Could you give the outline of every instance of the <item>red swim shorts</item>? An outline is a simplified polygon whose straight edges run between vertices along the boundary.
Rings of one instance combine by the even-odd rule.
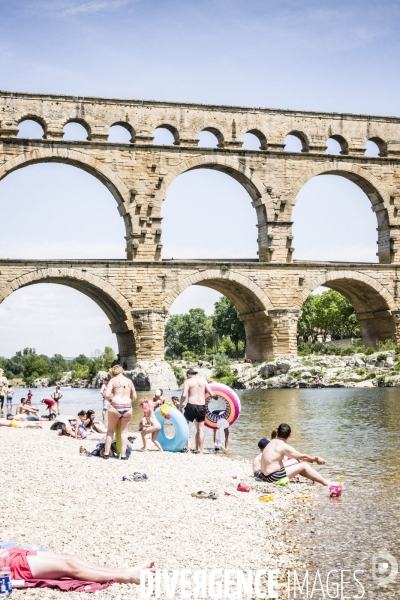
[[[13,548],[8,550],[9,558],[9,567],[11,571],[11,579],[16,580],[26,580],[33,579],[33,577],[27,560],[27,556],[33,556],[37,555],[37,551],[26,550],[19,548]]]

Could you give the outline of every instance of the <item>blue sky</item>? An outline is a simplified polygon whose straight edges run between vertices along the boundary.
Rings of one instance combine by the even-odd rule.
[[[400,3],[391,1],[374,1],[230,0],[60,0],[36,1],[2,0],[0,7],[0,90],[199,102],[388,115],[397,115],[400,80],[398,76]],[[124,230],[113,199],[104,187],[88,175],[68,166],[51,164],[26,168],[0,181],[0,212],[1,218],[0,253],[1,257],[123,257]],[[182,175],[170,188],[164,207],[164,256],[255,256],[255,216],[248,196],[239,185],[220,173],[199,171]],[[42,352],[72,355],[115,343],[106,319],[97,306],[74,290],[42,284],[16,292],[0,305],[0,355],[8,355],[27,344]],[[376,221],[366,198],[353,183],[328,176],[310,181],[300,193],[294,216],[295,258],[376,260]],[[182,311],[199,304],[211,312],[217,294],[197,287],[179,298],[173,310]],[[188,233],[194,213],[199,232],[207,228],[208,239]],[[223,215],[226,223],[227,237],[221,237],[216,224]],[[12,208],[16,198],[26,204],[17,216]],[[350,210],[350,217],[343,223],[343,210]]]

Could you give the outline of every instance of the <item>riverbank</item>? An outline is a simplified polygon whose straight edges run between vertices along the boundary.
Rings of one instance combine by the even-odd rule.
[[[376,352],[371,354],[358,353],[347,356],[321,355],[296,356],[280,357],[258,365],[232,364],[231,369],[236,379],[232,382],[237,389],[263,389],[329,387],[400,387],[400,357],[396,355],[394,350]]]
[[[144,454],[138,451],[139,439],[135,441],[131,458],[125,462],[79,456],[79,441],[59,436],[45,424],[44,430],[0,429],[0,450],[4,467],[2,475],[2,539],[35,546],[43,545],[54,552],[79,554],[86,559],[115,566],[128,566],[154,558],[158,568],[171,570],[179,568],[195,570],[230,569],[254,570],[279,568],[283,580],[286,569],[295,567],[297,562],[297,541],[291,537],[285,542],[284,533],[296,517],[306,510],[309,499],[296,499],[295,495],[311,495],[315,488],[307,484],[292,484],[284,488],[256,482],[251,475],[251,463],[247,460],[215,455],[174,454],[151,451]],[[115,585],[100,593],[102,598],[139,598],[139,589],[135,585]],[[123,482],[121,477],[134,471],[146,472],[150,480],[141,483]],[[62,598],[64,593],[43,589],[28,592],[30,598]],[[219,494],[216,500],[202,500],[191,497],[191,493],[200,490]],[[238,481],[246,482],[251,488],[250,493],[236,492]],[[263,492],[274,494],[274,501],[267,503],[257,501]],[[27,597],[25,591],[17,590],[12,594],[18,599]],[[87,442],[84,447],[91,450],[96,444]],[[237,498],[224,495],[225,491],[235,494]]]

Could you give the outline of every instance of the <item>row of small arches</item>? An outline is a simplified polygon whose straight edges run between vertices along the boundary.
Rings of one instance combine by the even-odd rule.
[[[63,140],[70,141],[86,141],[90,136],[90,128],[83,120],[71,120],[63,128],[64,133]],[[113,143],[134,143],[134,130],[128,123],[116,123],[109,128],[107,141]],[[27,118],[20,121],[18,125],[18,137],[40,139],[46,136],[43,124],[32,118]],[[161,125],[153,131],[153,145],[179,145],[179,135],[176,129],[169,125]],[[284,141],[284,150],[290,152],[310,152],[309,144],[305,134],[294,131],[287,135]],[[267,149],[267,140],[261,132],[253,130],[243,135],[242,149],[249,150],[262,150]],[[223,147],[223,136],[219,131],[213,128],[207,128],[200,132],[198,146],[203,147]],[[349,146],[344,137],[339,135],[333,135],[326,140],[325,146],[327,154],[334,155],[340,154],[345,155],[349,153]],[[380,138],[374,137],[366,141],[365,156],[387,156],[387,144]]]

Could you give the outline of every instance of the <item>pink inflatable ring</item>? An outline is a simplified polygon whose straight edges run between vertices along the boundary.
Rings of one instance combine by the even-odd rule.
[[[225,401],[225,410],[219,414],[215,414],[208,409],[209,404],[213,399],[207,393],[205,396],[207,413],[206,411],[205,425],[212,429],[217,429],[217,423],[219,419],[224,418],[227,420],[230,426],[236,421],[239,416],[241,410],[241,406],[239,398],[235,392],[229,387],[223,384],[217,383],[210,384],[210,387],[214,394],[218,396],[218,399]]]

